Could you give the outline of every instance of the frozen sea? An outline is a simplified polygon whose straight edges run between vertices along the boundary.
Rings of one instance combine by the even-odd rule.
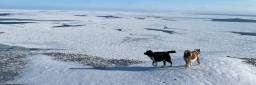
[[[22,73],[15,77],[15,79],[3,82],[9,84],[50,85],[118,85],[122,84],[125,85],[256,85],[256,76],[255,67],[244,62],[240,59],[235,59],[238,58],[255,58],[256,49],[256,13],[237,13],[203,12],[183,12],[179,11],[161,12],[136,12],[114,11],[95,11],[47,10],[12,10],[2,9],[0,12],[0,43],[4,45],[21,47],[25,48],[58,49],[58,50],[29,51],[25,58],[27,63]],[[93,68],[89,65],[73,62],[56,61],[49,56],[42,54],[56,52],[70,54],[83,54],[100,57],[106,59],[125,59],[143,61],[142,63],[119,67]],[[163,51],[175,50],[178,52],[172,55],[173,67],[167,67],[163,68],[157,67],[152,67],[150,59],[143,54],[146,50]],[[191,50],[201,48],[201,60],[202,64],[198,65],[194,63],[191,69],[184,69],[183,51],[188,49]],[[71,68],[85,68],[83,69],[69,69]],[[237,58],[231,58],[225,56],[232,56]]]

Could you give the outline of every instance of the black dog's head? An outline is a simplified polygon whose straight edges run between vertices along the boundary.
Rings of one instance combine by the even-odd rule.
[[[144,55],[151,56],[153,55],[153,51],[149,50],[145,52]]]

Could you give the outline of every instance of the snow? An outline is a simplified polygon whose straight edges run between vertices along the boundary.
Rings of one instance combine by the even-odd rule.
[[[175,85],[179,84],[188,85],[217,85],[221,84],[230,85],[242,85],[240,84],[252,85],[256,83],[254,80],[256,79],[255,74],[249,72],[254,72],[249,68],[245,64],[241,65],[240,61],[235,59],[230,59],[232,60],[226,59],[220,62],[220,59],[213,58],[212,61],[216,62],[211,62],[205,59],[203,60],[204,64],[200,65],[193,65],[192,69],[184,69],[182,62],[176,62],[182,59],[175,59],[176,61],[173,67],[157,68],[159,67],[152,67],[149,62],[142,64],[134,65],[127,67],[118,67],[96,68],[92,68],[88,66],[84,66],[80,64],[74,63],[61,62],[53,60],[50,57],[42,55],[30,56],[31,64],[29,64],[29,68],[26,69],[27,71],[21,79],[14,82],[16,83],[27,84],[31,85],[35,84],[46,85],[82,85],[86,84],[91,85],[99,84],[110,85],[116,84],[131,85],[131,84],[136,85],[153,85],[157,84],[166,85]],[[70,68],[83,68],[81,69],[68,69]]]
[[[42,85],[96,85],[100,84],[109,85],[159,85],[245,85],[252,85],[256,84],[256,76],[255,69],[237,59],[228,58],[225,56],[246,57],[255,57],[256,47],[256,43],[255,36],[243,36],[229,32],[231,31],[255,32],[256,23],[219,22],[213,22],[209,20],[212,18],[244,18],[255,19],[255,17],[243,16],[231,16],[209,15],[199,15],[191,13],[178,12],[162,13],[142,13],[128,12],[106,11],[68,11],[48,10],[44,11],[36,10],[11,10],[7,12],[15,15],[7,16],[3,16],[6,18],[16,18],[42,20],[74,20],[72,21],[34,21],[38,23],[7,25],[0,24],[0,32],[6,32],[0,35],[0,43],[15,46],[19,46],[35,48],[49,48],[66,49],[62,52],[87,54],[106,58],[123,59],[133,59],[145,61],[145,63],[123,67],[111,67],[102,69],[94,68],[76,63],[68,62],[63,62],[52,60],[49,56],[41,55],[34,55],[29,57],[30,63],[21,77],[8,83],[17,83],[35,85],[33,84]],[[150,59],[142,53],[149,49],[155,51],[177,50],[177,54],[171,54],[173,59],[174,67],[158,68],[152,67]],[[201,65],[193,64],[192,68],[187,70],[183,67],[185,63],[182,58],[184,50],[189,49],[195,49],[199,47],[202,51]],[[63,24],[84,25],[86,26],[73,27],[52,28]],[[164,32],[144,29],[146,28],[159,29],[173,31],[176,33],[170,34]],[[107,15],[117,16],[122,18],[112,18],[96,17]],[[136,19],[136,17],[144,17],[144,20]],[[172,19],[177,21],[167,21],[163,19]],[[166,26],[174,29],[162,29]],[[149,16],[160,16],[160,18],[148,17]],[[87,68],[85,69],[68,69],[70,68]],[[76,15],[89,15],[87,16],[74,16]],[[115,29],[122,29],[122,31],[118,31]]]

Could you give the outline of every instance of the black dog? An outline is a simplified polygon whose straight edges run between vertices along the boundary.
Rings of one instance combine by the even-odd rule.
[[[170,63],[171,65],[169,66],[172,66],[171,55],[170,57],[169,53],[176,53],[176,51],[172,51],[160,52],[153,52],[150,50],[149,50],[144,53],[144,54],[148,56],[153,62],[152,63],[153,66],[157,66],[157,62],[163,61],[164,67],[166,65],[166,61]]]

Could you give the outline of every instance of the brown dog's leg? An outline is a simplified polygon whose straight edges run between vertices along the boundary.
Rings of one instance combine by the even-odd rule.
[[[190,60],[189,60],[189,67],[190,69],[192,65],[192,61]]]
[[[198,64],[200,64],[200,60],[198,56],[197,60]]]
[[[185,66],[185,68],[188,68],[188,58],[187,60],[184,56]]]

